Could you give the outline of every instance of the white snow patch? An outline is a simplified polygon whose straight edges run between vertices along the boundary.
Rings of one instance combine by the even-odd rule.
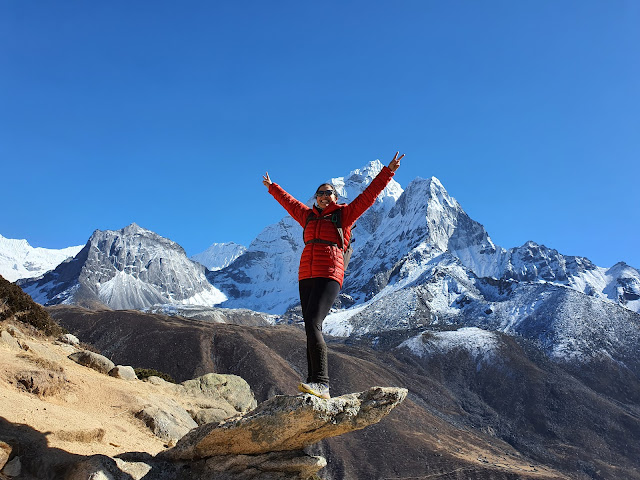
[[[424,332],[417,336],[411,338],[400,344],[398,348],[407,348],[414,354],[422,358],[427,357],[434,353],[449,353],[455,350],[464,349],[477,361],[487,361],[492,359],[498,346],[498,340],[495,333],[475,327],[466,327],[455,331],[433,332]]]

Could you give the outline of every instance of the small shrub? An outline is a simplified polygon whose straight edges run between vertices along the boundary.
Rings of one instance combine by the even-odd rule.
[[[162,372],[160,372],[154,369],[142,368],[135,368],[134,370],[138,378],[141,380],[145,379],[151,376],[155,376],[159,377],[168,382],[173,383],[177,383],[170,375]]]
[[[80,342],[78,346],[78,348],[84,350],[99,354],[102,354],[100,350],[92,344],[84,342]]]
[[[55,373],[63,373],[64,369],[61,365],[55,362],[42,357],[36,356],[30,354],[24,353],[19,353],[18,358],[24,359],[45,370],[48,370]]]

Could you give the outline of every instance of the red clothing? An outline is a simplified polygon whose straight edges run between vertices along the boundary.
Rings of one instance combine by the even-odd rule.
[[[366,210],[372,206],[378,196],[390,181],[394,174],[386,165],[365,190],[350,203],[346,205],[332,204],[323,210],[319,210],[316,205],[311,209],[290,195],[276,183],[272,183],[269,187],[269,192],[304,229],[307,219],[312,212],[317,216],[328,215],[342,208],[342,226],[346,246],[351,238],[351,228],[356,221]],[[334,279],[342,286],[344,275],[343,255],[339,247],[321,243],[307,243],[301,255],[298,280],[313,278],[327,278]],[[336,228],[332,222],[327,220],[309,221],[305,231],[304,242],[314,239],[326,240],[340,245],[340,239]]]

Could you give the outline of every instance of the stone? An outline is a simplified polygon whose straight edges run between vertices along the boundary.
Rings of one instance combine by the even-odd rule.
[[[11,349],[18,350],[22,348],[19,343],[8,331],[4,330],[0,332],[0,345],[4,345]]]
[[[153,432],[157,436],[168,442],[175,442],[181,438],[192,429],[198,426],[186,410],[173,400],[168,398],[160,397],[152,397],[152,404],[148,405],[136,414]]]
[[[12,451],[12,447],[8,444],[2,441],[0,441],[0,469],[1,471],[7,462],[10,456]]]
[[[185,387],[187,394],[194,395],[200,394],[212,397],[215,399],[221,398],[225,400],[239,412],[246,412],[256,408],[257,402],[249,385],[244,379],[235,375],[210,373],[197,378],[183,382],[181,385]]]
[[[174,448],[163,452],[168,458],[186,460],[233,454],[240,455],[254,455],[277,451],[299,450],[326,438],[361,429],[378,422],[406,398],[407,390],[403,388],[387,387],[374,387],[366,391],[345,395],[326,400],[311,395],[289,396],[278,396],[271,398],[243,417],[219,424],[206,424],[191,431],[179,440]]]
[[[106,374],[116,366],[112,361],[105,357],[96,353],[85,350],[71,354],[67,357],[80,364]]]
[[[147,382],[157,386],[165,386],[170,385],[170,382],[168,382],[161,378],[157,376],[150,376],[145,379],[146,383]]]
[[[229,405],[225,408],[215,408],[211,408],[189,409],[188,411],[195,422],[199,425],[203,425],[209,423],[218,423],[238,414],[238,412]]]
[[[69,333],[65,334],[64,334],[59,337],[59,341],[70,345],[77,346],[80,344],[80,340],[75,336]]]
[[[75,464],[69,469],[64,477],[65,480],[131,480],[132,476],[122,471],[114,459],[103,455],[94,455]]]
[[[138,378],[135,372],[133,367],[129,366],[124,366],[118,365],[109,371],[108,374],[113,377],[122,379],[127,380],[137,380]]]
[[[120,470],[129,475],[135,480],[141,480],[148,474],[152,467],[148,464],[143,462],[128,462],[118,458],[114,458],[115,461]]]
[[[305,479],[310,477],[326,466],[327,462],[325,458],[320,456],[311,456],[302,451],[290,451],[288,452],[274,452],[258,455],[233,455],[213,457],[206,459],[202,477],[214,479],[222,478],[245,479],[276,479],[280,480],[289,479]]]
[[[16,456],[10,461],[6,463],[2,470],[2,474],[3,474],[9,477],[16,477],[20,476],[22,471],[22,467],[20,457]]]

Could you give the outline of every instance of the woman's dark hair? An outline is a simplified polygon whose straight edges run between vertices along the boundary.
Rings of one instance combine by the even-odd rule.
[[[316,192],[322,189],[322,187],[326,185],[330,186],[333,191],[336,198],[339,196],[335,187],[333,184],[328,182],[324,182],[317,187]]]

